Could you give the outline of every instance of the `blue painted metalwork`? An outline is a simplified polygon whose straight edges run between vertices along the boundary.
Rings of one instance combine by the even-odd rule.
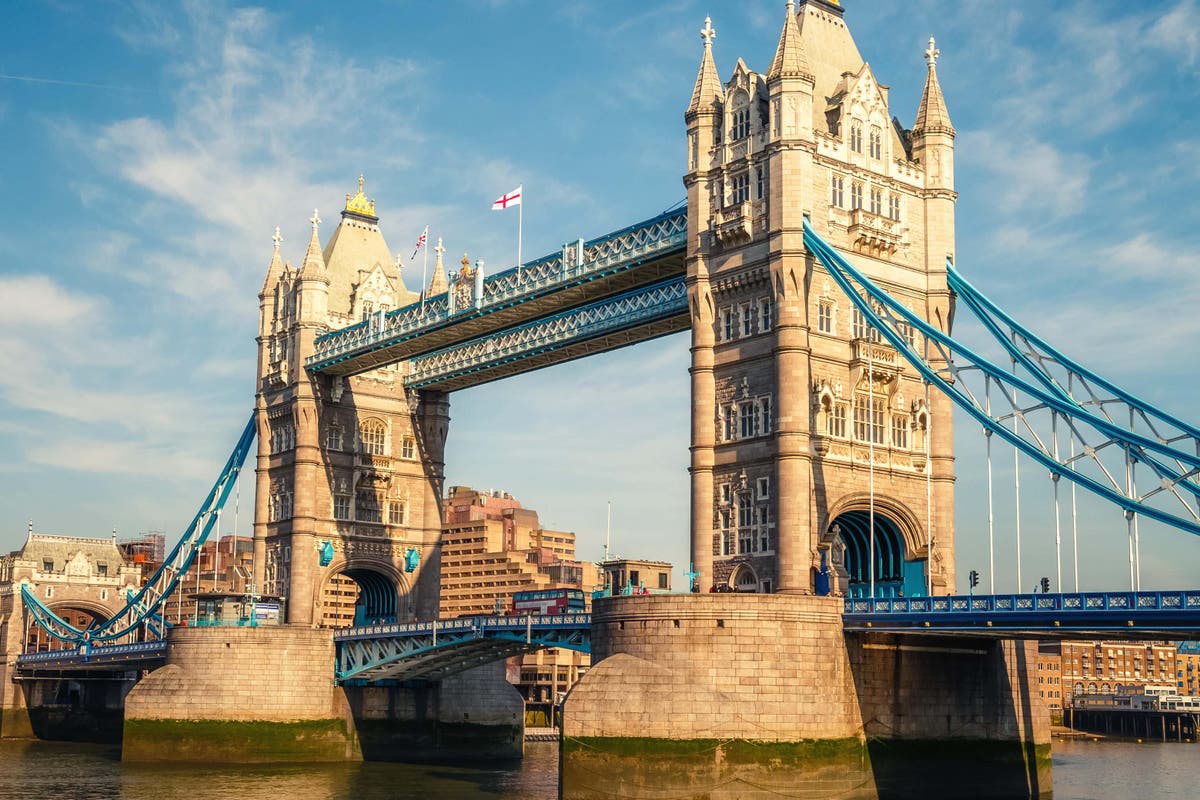
[[[255,419],[252,415],[216,481],[189,527],[158,569],[139,590],[127,598],[125,606],[108,620],[84,629],[72,626],[53,612],[24,584],[21,588],[21,595],[27,612],[48,635],[60,641],[76,644],[105,642],[136,634],[139,628],[146,628],[148,635],[162,636],[166,626],[158,612],[162,605],[179,584],[194,562],[199,550],[216,525],[218,512],[229,498],[255,435]]]
[[[622,338],[603,348],[608,349],[641,341],[686,327],[688,310],[687,293],[683,278],[676,278],[563,312],[412,359],[404,384],[410,388],[431,388],[452,380],[467,379],[474,385],[521,371],[527,359],[534,369],[539,358],[545,359],[547,354],[624,331],[643,329],[646,335]],[[655,330],[644,327],[669,319],[681,319],[684,325]]]
[[[1200,491],[1194,480],[1200,464],[1200,453],[1188,453],[1167,442],[1125,428],[1091,412],[1059,390],[1048,390],[1040,377],[1032,383],[983,358],[918,316],[878,287],[816,234],[806,219],[803,241],[871,326],[917,370],[925,380],[942,391],[986,429],[1046,467],[1131,513],[1140,514],[1191,533],[1200,534],[1200,514],[1179,491],[1180,487],[1191,496]],[[1152,464],[1160,481],[1141,494],[1126,478],[1125,463],[1131,452],[1136,460]],[[1059,428],[1077,444],[1075,456],[1064,456],[1056,443]],[[911,331],[922,336],[933,354],[923,357],[910,342]],[[991,410],[993,399],[1009,411],[1002,413]],[[1179,469],[1168,467],[1166,461],[1177,462]],[[998,397],[990,391],[993,384],[999,391]]]
[[[342,631],[335,635],[337,650],[336,678],[340,681],[363,681],[420,679],[435,680],[499,659],[547,647],[557,647],[590,652],[590,613],[557,616],[496,617],[484,616],[416,623],[365,626]]]
[[[431,331],[453,325],[461,319],[483,316],[558,292],[566,287],[588,282],[608,274],[630,270],[650,258],[686,249],[687,215],[685,210],[668,212],[584,243],[582,261],[573,255],[573,249],[569,248],[499,273],[484,280],[471,308],[455,312],[448,294],[426,299],[424,305],[417,303],[387,312],[380,323],[374,318],[316,337],[314,354],[304,362],[307,370],[317,372],[331,368],[349,359],[425,335]]]
[[[324,567],[329,566],[332,562],[334,554],[334,547],[331,540],[323,540],[319,546],[319,566]]]
[[[1100,592],[1069,594],[1034,594],[846,599],[843,621],[846,631],[885,631],[907,633],[947,632],[984,634],[997,638],[1020,634],[1035,638],[1071,637],[1083,633],[1104,632],[1134,638],[1153,638],[1155,634],[1172,638],[1200,639],[1200,591],[1159,591],[1155,592]]]
[[[419,551],[415,548],[408,548],[405,552],[404,556],[405,570],[408,573],[416,572],[415,571],[419,565],[420,557]]]
[[[20,654],[17,658],[17,667],[24,672],[36,670],[93,668],[114,666],[144,668],[166,660],[167,644],[164,640],[116,645],[94,646],[84,642],[74,649]]]

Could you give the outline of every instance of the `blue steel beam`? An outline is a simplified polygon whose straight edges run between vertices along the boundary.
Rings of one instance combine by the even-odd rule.
[[[86,643],[110,642],[136,633],[143,625],[149,632],[161,635],[166,629],[158,611],[179,585],[193,564],[200,549],[216,525],[219,514],[232,492],[255,435],[255,418],[252,414],[238,441],[196,516],[163,563],[139,590],[128,594],[124,607],[110,618],[87,629],[81,629],[71,625],[52,611],[25,584],[21,584],[21,595],[26,610],[35,622],[50,636],[60,641],[78,645]]]
[[[477,617],[431,622],[366,626],[339,632],[335,637],[337,652],[336,678],[340,681],[437,680],[502,658],[550,646],[590,652],[590,614],[557,616],[503,617]]]
[[[685,274],[687,219],[686,209],[661,215],[573,247],[492,276],[483,281],[481,296],[476,297],[472,287],[472,302],[463,308],[453,308],[449,292],[372,318],[317,337],[314,354],[304,362],[307,371],[335,375],[353,375],[437,350],[502,329],[581,306],[631,289]]]
[[[847,632],[883,632],[913,634],[967,634],[992,638],[1086,638],[1099,636],[1135,639],[1200,639],[1200,591],[1162,591],[1158,592],[1094,592],[1073,594],[1037,594],[846,599],[843,621]]]
[[[1200,510],[1191,501],[1200,492],[1195,471],[1200,467],[1200,453],[1191,453],[1153,435],[1144,434],[1092,412],[1058,389],[1048,389],[1036,375],[1033,383],[980,356],[905,307],[873,282],[815,233],[808,220],[804,224],[804,243],[876,332],[914,367],[927,382],[944,393],[991,434],[996,435],[1051,471],[1052,476],[1063,476],[1124,510],[1129,515],[1139,514],[1193,534],[1200,534]],[[1132,470],[1138,462],[1149,465],[1157,479],[1139,491]],[[1073,447],[1059,447],[1059,434],[1074,444],[1074,455],[1063,454]],[[919,354],[915,342],[919,336],[924,341],[926,355]],[[994,325],[984,325],[995,336]]]
[[[413,359],[404,382],[408,388],[454,391],[594,354],[608,351],[688,329],[690,325],[686,287],[683,278],[679,277],[628,292],[614,297],[460,344]]]
[[[75,649],[20,654],[17,658],[18,673],[51,670],[126,670],[131,668],[148,669],[166,662],[167,644],[164,640],[117,645],[99,646],[81,645]]]

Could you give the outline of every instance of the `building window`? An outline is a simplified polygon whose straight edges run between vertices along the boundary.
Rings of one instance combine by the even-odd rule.
[[[870,192],[870,212],[878,216],[882,214],[882,191],[873,187]]]
[[[415,439],[409,435],[402,438],[401,453],[401,457],[405,459],[414,459],[416,456]]]
[[[844,207],[844,178],[839,175],[831,175],[831,205],[838,208]]]
[[[53,560],[45,559],[44,558],[42,566],[42,571],[48,573],[53,572],[54,563]]]
[[[765,195],[765,169],[759,168],[756,172],[756,200],[762,200]]]
[[[741,314],[742,330],[741,335],[745,337],[751,336],[753,332],[752,305],[744,303],[741,307]]]
[[[899,195],[895,194],[891,194],[889,198],[889,218],[896,221],[900,221],[900,204],[901,200]]]
[[[771,433],[772,429],[772,404],[770,395],[758,399],[759,413],[760,420],[759,431],[762,435],[767,435]]]
[[[755,434],[757,411],[757,407],[755,403],[751,402],[745,402],[740,404],[739,411],[740,439],[752,438]]]
[[[736,437],[737,413],[737,409],[736,405],[731,405],[724,412],[724,441],[733,441]]]
[[[667,573],[660,572],[658,575],[658,587],[660,590],[664,590],[668,589],[668,577]]]
[[[351,520],[351,496],[344,494],[335,494],[333,498],[333,516],[335,520]]]
[[[731,308],[726,307],[721,309],[721,319],[722,341],[732,341],[735,337],[734,315]]]
[[[873,159],[882,159],[882,132],[880,128],[872,126],[870,131],[869,138],[870,157]]]
[[[326,428],[325,435],[325,445],[327,450],[336,451],[342,450],[343,446],[343,431],[340,425],[330,425]]]
[[[873,342],[879,342],[881,339],[879,332],[872,327],[867,321],[866,317],[856,305],[853,310],[852,329],[852,337],[856,339],[868,339]]]
[[[389,504],[389,524],[396,525],[405,525],[406,505],[405,501],[394,500]]]
[[[749,201],[749,177],[748,173],[741,173],[733,177],[732,186],[732,203],[736,205]]]
[[[892,443],[895,448],[908,448],[909,418],[904,415],[894,415],[892,419]]]
[[[820,300],[818,306],[818,331],[824,333],[829,334],[833,334],[833,305],[832,301],[826,300]]]
[[[855,210],[863,208],[863,187],[861,183],[856,182],[852,182],[851,187],[851,208]]]
[[[291,421],[282,419],[271,422],[270,426],[271,430],[269,446],[272,454],[280,453],[294,448],[295,442],[295,427]]]
[[[106,577],[108,574],[108,565],[104,563],[98,563],[97,566],[97,575],[101,577]]]
[[[737,140],[745,138],[749,136],[751,131],[751,126],[750,109],[748,107],[735,110],[732,117],[731,134],[733,140]]]
[[[884,445],[884,418],[885,402],[884,398],[878,395],[871,397],[864,393],[856,393],[854,400],[854,439],[861,441]]]
[[[725,483],[720,485],[719,495],[721,503],[725,505],[730,504],[732,499],[731,490],[731,484]]]
[[[382,521],[380,505],[377,495],[372,492],[363,492],[358,494],[355,512],[356,519],[364,522],[379,523]]]
[[[386,455],[386,428],[383,422],[377,419],[367,419],[360,426],[360,436],[362,452],[368,454],[381,456]]]
[[[759,477],[756,482],[757,495],[757,499],[762,500],[770,499],[770,481],[769,477]]]
[[[839,403],[831,405],[828,421],[828,435],[837,438],[846,438],[846,424],[847,420],[846,405]]]
[[[771,330],[773,322],[772,317],[772,301],[768,298],[764,298],[759,300],[759,319],[761,332],[766,332]]]
[[[863,147],[863,133],[862,124],[856,121],[851,124],[850,137],[850,147],[853,152],[862,153]]]

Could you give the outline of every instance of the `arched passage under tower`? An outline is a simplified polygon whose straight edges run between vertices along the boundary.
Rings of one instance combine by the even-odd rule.
[[[82,630],[99,625],[110,618],[111,612],[101,606],[81,600],[50,605],[50,610],[69,624]],[[74,650],[77,644],[61,641],[51,636],[35,621],[31,618],[28,623],[26,633],[25,652],[35,652],[65,650]]]
[[[872,596],[879,597],[913,597],[927,595],[926,558],[914,557],[907,546],[902,525],[886,513],[877,509],[873,515],[869,509],[854,509],[838,514],[829,527],[833,538],[831,578],[837,580],[841,590],[849,597],[867,597]]]
[[[361,625],[396,623],[399,619],[401,581],[388,570],[366,566],[349,565],[332,571],[324,581],[319,599],[318,615],[319,627],[328,628],[343,628]]]

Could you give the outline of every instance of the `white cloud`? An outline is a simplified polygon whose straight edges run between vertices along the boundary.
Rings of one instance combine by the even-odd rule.
[[[94,314],[98,303],[97,299],[74,293],[64,288],[48,276],[34,275],[8,276],[0,275],[0,333],[9,336],[24,326],[50,326],[57,327],[74,323],[81,323]]]
[[[1084,209],[1092,164],[1087,157],[1058,149],[1047,142],[1032,138],[1013,138],[990,130],[965,132],[961,135],[956,161],[991,171],[992,182],[988,185],[1001,210],[1036,218],[1060,218],[1074,215]]]
[[[1200,54],[1200,11],[1198,11],[1196,0],[1183,0],[1149,26],[1148,39],[1150,43],[1161,47],[1190,67],[1194,67]]]

